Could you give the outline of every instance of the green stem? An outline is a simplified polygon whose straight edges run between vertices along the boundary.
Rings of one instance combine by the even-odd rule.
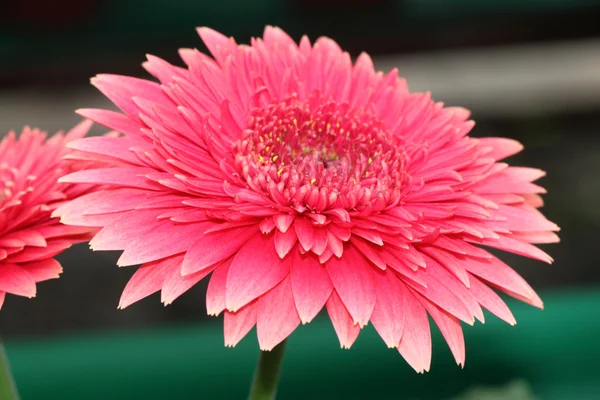
[[[248,400],[274,400],[277,388],[280,367],[284,352],[285,346],[285,340],[270,351],[261,351],[255,373],[249,397]]]
[[[5,352],[3,343],[0,340],[0,399],[5,400],[19,400],[19,398],[14,382]]]

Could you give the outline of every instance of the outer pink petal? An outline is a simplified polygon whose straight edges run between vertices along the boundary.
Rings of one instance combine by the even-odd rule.
[[[207,312],[209,315],[218,316],[225,308],[226,283],[228,274],[232,259],[229,259],[217,267],[213,272],[210,279],[206,294],[206,302]]]
[[[325,266],[319,263],[318,259],[312,254],[301,255],[297,250],[291,256],[291,282],[295,305],[302,323],[308,323],[316,316],[326,303],[332,292],[333,286]]]
[[[499,160],[503,159],[507,157],[515,154],[524,149],[523,145],[516,141],[511,139],[503,138],[488,137],[478,139],[480,147],[489,147],[490,149],[486,156]]]
[[[225,346],[229,347],[233,347],[250,331],[257,321],[257,302],[252,302],[247,304],[236,312],[225,310],[224,319],[224,332]]]
[[[327,310],[342,348],[347,348],[349,349],[357,338],[360,332],[360,327],[352,321],[353,320],[344,304],[337,293],[333,291],[326,304]]]
[[[426,299],[422,298],[421,301],[429,313],[440,330],[448,345],[456,361],[460,366],[464,366],[465,358],[465,347],[464,338],[460,322],[457,318],[445,312],[434,305]]]
[[[209,267],[229,257],[242,247],[258,230],[255,226],[232,229],[210,234],[204,234],[196,241],[191,246],[186,253],[183,261],[182,274],[187,275]]]
[[[26,269],[14,264],[0,264],[0,291],[30,298],[34,297],[36,294],[36,287],[34,278],[29,273]]]
[[[485,308],[499,318],[505,321],[511,325],[515,325],[516,321],[509,308],[495,292],[475,277],[471,275],[470,279],[472,283],[470,289],[471,292],[478,302]]]
[[[404,290],[405,318],[405,326],[402,338],[398,347],[400,353],[416,372],[422,373],[429,370],[431,361],[431,335],[427,313],[423,306],[407,288]]]
[[[292,286],[290,277],[288,276],[272,289],[258,299],[257,332],[258,339],[261,350],[269,351],[286,338],[293,332],[300,323],[300,318],[297,313],[292,292]]]
[[[48,259],[36,261],[31,263],[21,265],[33,278],[37,282],[58,278],[63,270],[59,262],[52,258],[48,258]]]
[[[236,311],[272,288],[286,277],[289,273],[290,258],[288,257],[284,260],[280,259],[275,251],[272,236],[258,233],[246,243],[234,257],[228,273],[226,288],[226,308],[231,311]]]
[[[1,311],[5,298],[5,292],[1,291],[0,292],[0,309]]]
[[[377,298],[371,319],[374,327],[387,345],[391,348],[397,347],[401,339],[404,329],[406,312],[405,314],[404,295],[405,287],[395,273],[388,269],[384,273],[378,274],[377,285]]]
[[[163,260],[146,264],[137,269],[127,284],[123,292],[118,307],[122,309],[156,292],[161,289],[166,278],[174,269],[179,271],[181,263],[181,257],[174,257]]]
[[[161,301],[166,305],[171,304],[176,299],[205,277],[212,272],[213,268],[208,268],[193,274],[182,276],[181,272],[181,268],[173,268],[166,277],[161,290]],[[178,256],[179,262],[183,262],[183,256]]]
[[[362,256],[357,250],[350,246],[345,249],[344,256],[340,259],[333,257],[326,264],[328,273],[336,291],[344,303],[355,323],[362,327],[367,324],[372,314],[375,305],[376,297],[376,280],[375,271]]]
[[[183,224],[178,224],[171,221],[167,220],[141,235],[127,246],[116,264],[120,266],[125,266],[139,264],[167,257],[184,252],[188,249],[198,236],[202,234],[206,229],[206,224],[199,223]]]

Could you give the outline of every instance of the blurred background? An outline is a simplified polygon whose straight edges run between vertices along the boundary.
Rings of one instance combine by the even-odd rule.
[[[510,162],[542,168],[549,173],[540,183],[547,188],[545,215],[560,225],[562,244],[545,248],[556,260],[551,266],[515,257],[504,256],[542,295],[548,304],[544,312],[516,306],[517,328],[508,329],[495,321],[467,331],[467,366],[463,372],[451,365],[449,351],[437,345],[440,360],[430,375],[416,377],[397,354],[391,355],[370,331],[350,352],[341,352],[326,319],[302,329],[295,340],[313,353],[295,352],[307,369],[319,370],[309,355],[323,351],[332,357],[325,368],[361,375],[347,398],[360,398],[359,381],[384,386],[388,376],[414,390],[411,398],[453,397],[472,384],[503,386],[517,379],[538,398],[557,398],[599,398],[600,389],[592,381],[566,382],[557,393],[555,376],[600,377],[600,370],[590,358],[600,352],[595,339],[600,333],[600,248],[597,237],[600,225],[600,0],[243,0],[195,1],[181,0],[1,0],[0,5],[0,135],[28,124],[51,132],[69,128],[79,120],[72,110],[83,107],[112,107],[88,82],[96,73],[114,73],[147,77],[140,65],[148,52],[180,65],[176,49],[193,46],[205,51],[193,27],[207,25],[246,44],[251,36],[260,36],[265,24],[281,26],[297,41],[305,33],[313,40],[322,35],[331,37],[355,57],[363,50],[371,54],[378,69],[398,67],[412,91],[431,91],[434,99],[470,108],[477,123],[473,136],[502,136],[520,140],[527,148]],[[7,343],[24,399],[45,398],[50,392],[68,399],[68,389],[75,398],[160,398],[162,389],[178,398],[197,398],[185,390],[206,386],[207,378],[188,380],[202,369],[201,354],[224,369],[234,364],[242,396],[256,356],[255,338],[245,339],[239,354],[222,349],[220,320],[206,317],[204,297],[206,283],[197,285],[168,308],[161,305],[157,294],[122,311],[116,309],[120,293],[135,268],[116,268],[117,254],[93,253],[83,244],[59,256],[65,271],[61,279],[40,284],[34,301],[8,296],[0,316],[0,332]],[[293,398],[307,378],[294,378],[293,372],[310,374],[288,359],[290,375],[284,375],[282,398]],[[110,368],[120,363],[138,369],[128,382]],[[103,365],[103,373],[114,381],[108,386],[95,382],[94,360]],[[174,381],[150,370],[162,363],[180,374]],[[59,370],[80,378],[79,392],[68,385]],[[204,398],[237,398],[235,392],[215,393]],[[515,341],[518,351],[493,345]],[[358,366],[368,363],[380,366],[367,373]],[[318,393],[312,398],[335,398],[335,394]],[[185,386],[174,393],[170,381]],[[143,397],[135,384],[147,386]],[[380,398],[407,398],[382,393]],[[532,347],[544,345],[547,350],[533,351]]]

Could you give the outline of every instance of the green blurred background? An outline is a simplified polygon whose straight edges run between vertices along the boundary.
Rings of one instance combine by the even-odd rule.
[[[557,260],[551,266],[502,254],[542,295],[547,304],[544,312],[513,303],[518,325],[512,329],[489,316],[486,326],[466,327],[467,363],[464,371],[455,366],[439,334],[435,335],[433,372],[417,376],[395,351],[389,350],[368,327],[351,351],[341,351],[326,317],[293,333],[284,365],[280,398],[350,399],[375,398],[439,399],[453,397],[475,385],[504,386],[519,379],[539,399],[600,399],[600,344],[600,273],[596,263],[600,256],[597,236],[600,226],[600,29],[600,1],[582,0],[454,0],[222,0],[218,1],[62,0],[3,0],[0,4],[0,135],[27,124],[51,131],[68,128],[78,121],[75,107],[111,107],[88,83],[91,76],[107,72],[147,77],[140,66],[147,52],[177,64],[177,47],[203,47],[193,27],[207,25],[235,37],[240,44],[260,35],[265,24],[279,25],[298,40],[303,33],[314,39],[323,34],[335,39],[354,56],[364,50],[371,53],[378,69],[399,68],[413,90],[431,90],[435,99],[470,108],[477,123],[474,136],[511,136],[527,147],[512,163],[539,167],[549,172],[541,182],[548,190],[544,213],[562,227],[562,244],[545,248]],[[0,327],[23,399],[243,399],[258,351],[253,333],[234,350],[222,348],[221,320],[205,317],[204,284],[199,284],[166,309],[155,295],[122,311],[116,309],[120,292],[135,269],[115,267],[116,253],[91,254],[86,246],[77,246],[59,257],[66,270],[61,279],[39,285],[37,299],[29,300],[9,296],[0,314]]]

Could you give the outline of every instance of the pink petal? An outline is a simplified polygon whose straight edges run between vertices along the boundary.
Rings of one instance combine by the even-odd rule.
[[[273,216],[273,220],[275,224],[275,225],[282,233],[286,233],[289,228],[293,222],[295,217],[294,215],[288,214],[280,214]]]
[[[225,308],[226,281],[232,259],[229,259],[218,266],[212,273],[208,286],[206,294],[206,302],[207,312],[209,315],[218,316]]]
[[[184,276],[181,273],[181,268],[173,268],[166,277],[161,290],[161,300],[165,305],[169,305],[176,299],[213,271],[214,268],[207,268],[199,272]],[[178,256],[179,262],[183,262],[183,256]]]
[[[304,218],[296,218],[294,221],[294,228],[301,246],[307,251],[311,249],[315,243],[315,228],[310,221]]]
[[[14,264],[6,264],[2,263],[0,266],[0,291],[30,298],[34,297],[36,294],[36,287],[34,278],[26,269]]]
[[[125,266],[139,264],[160,259],[184,252],[189,249],[192,244],[206,229],[206,225],[202,223],[180,224],[167,220],[162,223],[157,225],[149,231],[145,232],[127,246],[117,262],[118,266]]]
[[[233,258],[228,274],[226,288],[226,309],[232,311],[236,311],[272,288],[285,278],[289,273],[290,257],[282,261],[275,251],[272,236],[258,233],[245,244]]]
[[[520,152],[525,147],[515,140],[503,138],[488,137],[478,139],[479,145],[481,147],[489,147],[490,149],[485,156],[500,160]]]
[[[99,124],[114,130],[125,135],[136,138],[140,137],[141,134],[140,129],[142,127],[139,122],[135,121],[126,115],[113,111],[98,109],[79,109],[75,111],[80,115],[92,120]]]
[[[137,269],[127,284],[122,294],[118,307],[122,309],[156,292],[161,289],[166,278],[174,269],[179,271],[181,263],[181,257],[174,257],[163,260],[148,263]]]
[[[473,313],[466,303],[468,303],[463,297],[461,292],[457,293],[449,287],[456,288],[453,286],[446,286],[446,282],[438,269],[444,269],[431,259],[428,259],[428,266],[423,275],[423,279],[426,283],[427,287],[416,285],[406,282],[410,287],[423,296],[453,315],[466,322],[472,325],[474,321]],[[454,279],[458,282],[453,276],[449,279]]]
[[[152,169],[144,167],[132,167],[118,168],[101,168],[78,171],[67,175],[59,179],[59,183],[75,183],[98,184],[106,184],[115,185],[152,190],[156,190],[161,187],[144,177],[145,175],[154,172]]]
[[[356,324],[354,322],[347,309],[336,292],[333,291],[326,304],[327,310],[339,340],[341,348],[345,348],[349,349],[357,338],[360,332],[360,327]]]
[[[370,320],[377,331],[387,345],[391,348],[397,347],[401,339],[405,323],[404,291],[407,290],[398,277],[391,270],[387,270],[377,276],[377,298],[374,310]]]
[[[375,271],[353,247],[348,247],[344,253],[344,257],[340,259],[333,257],[326,264],[328,273],[336,291],[348,310],[355,323],[362,327],[367,324],[372,314],[375,305],[376,297],[376,276]]]
[[[197,241],[195,241],[187,251],[184,258],[182,268],[182,274],[186,275],[200,271],[213,265],[231,256],[241,248],[250,238],[256,234],[257,230],[255,226],[251,226],[235,229],[231,229],[216,233],[201,235]]]
[[[326,268],[311,254],[302,255],[296,251],[291,256],[291,266],[290,270],[293,295],[297,311],[301,321],[305,324],[311,321],[319,312],[323,307],[332,293],[333,287]]]
[[[274,243],[275,249],[280,258],[284,258],[290,251],[296,243],[297,239],[297,233],[293,230],[288,230],[283,233],[279,230],[277,230],[274,235]]]
[[[0,309],[1,311],[5,298],[5,292],[1,291],[0,292]]]
[[[431,360],[431,334],[429,324],[428,315],[423,306],[407,288],[404,292],[405,318],[405,325],[403,334],[398,349],[401,354],[413,369],[419,373],[429,371]]]
[[[520,275],[507,265],[498,259],[494,257],[486,260],[469,259],[464,265],[465,269],[474,275],[500,288],[511,292],[526,298],[531,298],[534,292],[524,279]]]
[[[63,270],[59,262],[52,258],[41,260],[26,264],[21,264],[21,267],[25,268],[32,277],[37,282],[58,278]]]
[[[471,275],[471,280],[472,284],[470,290],[477,301],[490,312],[511,325],[515,325],[516,321],[510,310],[498,295],[486,285],[475,277]]]
[[[458,365],[463,366],[464,368],[465,356],[465,346],[463,332],[459,320],[453,316],[446,313],[425,299],[422,299],[422,303],[425,307],[440,330],[448,345]]]
[[[225,310],[224,319],[224,332],[225,346],[230,347],[236,346],[257,322],[257,302],[255,301],[247,304],[236,312]]]
[[[144,233],[157,227],[162,222],[156,218],[165,210],[136,210],[124,213],[117,217],[109,224],[99,231],[90,242],[90,246],[94,251],[103,250],[122,250]]]
[[[258,299],[257,332],[258,339],[261,350],[265,351],[269,351],[289,336],[296,328],[300,323],[300,319],[296,310],[292,290],[291,278],[288,276],[272,289]]]
[[[80,139],[69,143],[67,147],[77,150],[100,155],[107,156],[136,165],[143,165],[143,164],[132,149],[144,143],[140,141],[128,139],[123,137],[90,137],[88,138]]]

